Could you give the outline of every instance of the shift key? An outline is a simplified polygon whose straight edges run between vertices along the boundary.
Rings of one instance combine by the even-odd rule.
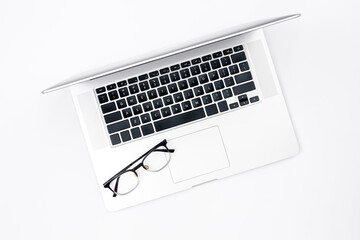
[[[117,122],[113,124],[108,125],[107,127],[109,134],[116,132],[121,131],[125,129],[130,128],[130,125],[129,120],[126,119],[126,120],[118,122]]]

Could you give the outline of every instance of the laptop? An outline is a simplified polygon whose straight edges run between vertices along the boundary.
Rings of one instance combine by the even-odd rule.
[[[66,87],[70,88],[102,195],[107,209],[113,211],[122,209],[236,174],[294,156],[298,153],[299,147],[264,35],[262,28],[299,17],[299,13],[249,24],[224,32],[205,40],[177,50],[104,72],[62,83],[42,91],[46,93]],[[117,190],[119,179],[125,179],[119,176],[129,169],[129,164],[136,164],[136,171],[131,171],[137,178],[136,187],[126,194],[122,194]],[[149,157],[159,143],[164,144],[157,161],[164,157],[166,161],[160,171],[151,171],[141,157]],[[109,179],[114,182],[116,186],[109,189]]]

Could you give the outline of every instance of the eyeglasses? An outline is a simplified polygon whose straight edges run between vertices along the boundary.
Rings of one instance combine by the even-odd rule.
[[[159,143],[151,149],[131,163],[123,169],[117,173],[107,181],[103,184],[104,188],[110,189],[113,193],[113,197],[116,197],[118,195],[125,195],[133,191],[137,187],[139,183],[139,179],[138,174],[135,172],[141,167],[148,171],[153,172],[159,172],[167,166],[171,158],[171,154],[176,150],[167,148],[167,142],[165,139]]]

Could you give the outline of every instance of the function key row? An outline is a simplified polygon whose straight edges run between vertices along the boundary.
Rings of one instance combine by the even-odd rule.
[[[109,91],[115,89],[117,88],[115,87],[122,87],[128,85],[126,84],[131,84],[151,78],[168,73],[171,71],[176,71],[182,68],[185,68],[190,66],[191,64],[194,65],[201,63],[201,58],[203,62],[205,62],[221,57],[224,55],[226,55],[230,54],[234,52],[238,52],[243,50],[243,46],[242,45],[238,45],[233,48],[226,49],[222,51],[216,52],[212,54],[206,55],[200,58],[192,59],[191,61],[187,61],[180,64],[181,65],[178,64],[171,66],[170,69],[168,67],[158,70],[160,71],[155,71],[151,72],[148,74],[144,74],[137,77],[134,77],[127,80],[123,80],[119,82],[116,84],[111,84],[105,87],[101,87],[96,89],[96,93],[99,94],[103,93],[107,90]],[[204,64],[202,68],[206,70],[208,65]],[[234,59],[239,59],[240,55],[236,55],[238,56]],[[197,68],[192,70],[196,72]],[[225,59],[226,60],[222,60],[222,62],[227,60]],[[245,53],[242,54],[245,55]]]

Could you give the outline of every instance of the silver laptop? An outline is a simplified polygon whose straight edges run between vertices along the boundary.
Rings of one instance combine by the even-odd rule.
[[[45,93],[66,87],[70,87],[73,98],[106,207],[111,211],[118,210],[184,190],[293,156],[300,150],[274,68],[262,28],[301,16],[297,14],[263,21],[247,25],[188,47],[112,70],[60,84],[43,91]]]

